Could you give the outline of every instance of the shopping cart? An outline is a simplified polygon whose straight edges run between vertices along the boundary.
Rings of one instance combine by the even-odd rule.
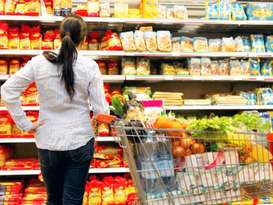
[[[163,129],[147,128],[141,123],[137,121],[125,122],[127,121],[117,121],[112,127],[115,133],[119,138],[119,142],[123,150],[130,169],[131,175],[136,187],[139,199],[139,204],[152,205],[174,205],[213,204],[223,204],[238,201],[248,200],[260,198],[268,200],[273,199],[268,197],[273,194],[273,180],[272,157],[272,143],[265,134],[260,134],[252,132],[246,133],[231,133],[188,131],[179,129]]]

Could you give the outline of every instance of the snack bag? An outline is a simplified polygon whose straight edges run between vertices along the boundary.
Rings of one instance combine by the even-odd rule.
[[[107,67],[105,62],[103,61],[97,61],[97,63],[99,67],[100,71],[102,75],[107,75]]]
[[[127,196],[126,193],[126,180],[122,177],[117,177],[119,176],[115,177],[115,182],[113,188],[114,186],[114,192],[115,204],[118,205],[126,205]]]
[[[147,49],[147,50],[151,52],[159,50],[158,49],[157,40],[156,33],[152,31],[147,31],[145,32],[144,33],[144,38]]]
[[[127,18],[128,16],[128,7],[129,7],[127,3],[124,3],[116,1],[114,4],[114,17],[117,18]]]
[[[110,128],[108,124],[104,123],[99,123],[98,128],[98,136],[110,136]]]
[[[207,38],[203,37],[197,37],[193,38],[193,48],[195,52],[208,52],[208,45]]]
[[[219,19],[222,20],[230,20],[231,18],[231,0],[220,0],[219,5]]]
[[[7,60],[1,59],[0,60],[0,75],[7,75],[8,73],[8,65]]]
[[[53,45],[54,43],[54,49],[56,49],[60,48],[61,44],[61,39],[59,30],[55,30],[55,37]]]
[[[30,41],[30,33],[31,29],[28,25],[24,24],[21,26],[20,41],[20,49],[25,50],[29,50],[31,48]]]
[[[244,52],[250,52],[251,50],[251,44],[250,40],[248,36],[242,36],[243,44],[244,48]]]
[[[222,41],[222,51],[225,52],[234,52],[236,51],[236,47],[235,42],[233,38],[234,37],[229,37],[227,38],[223,38]]]
[[[111,13],[110,2],[102,2],[104,3],[100,3],[100,7],[99,16],[102,17],[110,17],[111,15]]]
[[[228,61],[226,60],[221,60],[223,61],[219,61],[219,66],[218,75],[229,75],[230,71],[230,66]]]
[[[172,40],[172,52],[180,52],[181,48],[181,38],[179,37],[173,37]]]
[[[189,60],[190,74],[193,76],[200,76],[201,74],[201,62],[200,58],[192,58]]]
[[[134,75],[136,74],[136,70],[135,59],[133,58],[122,58],[122,75]]]
[[[0,111],[0,134],[3,135],[9,135],[11,134],[12,126],[12,121],[10,116],[8,112],[6,111]]]
[[[113,185],[112,183],[108,181],[104,181],[102,187],[102,204],[100,205],[114,205],[115,203],[114,194]]]
[[[40,32],[41,32],[40,27],[41,26],[36,26],[32,27],[30,35],[30,41],[31,49],[41,49],[42,47],[42,36]]]
[[[187,8],[185,6],[181,5],[182,6],[176,5],[174,7],[174,18],[177,19],[185,20],[188,19],[188,15]]]
[[[235,2],[231,4],[231,16],[232,20],[247,20],[247,16],[246,15],[243,7],[240,3],[236,2]]]
[[[110,31],[112,30],[107,30],[104,35],[102,39],[102,41],[100,45],[100,50],[122,50],[122,45],[119,37],[117,33]]]
[[[15,11],[16,1],[12,0],[6,0],[5,3],[5,14],[8,15],[13,15]]]
[[[246,75],[245,76],[249,75],[249,72],[250,64],[249,60],[241,60],[241,65],[242,75]]]
[[[166,18],[169,19],[175,19],[174,6],[172,5],[170,5],[166,7]]]
[[[2,0],[0,2],[0,15],[4,15],[5,13],[5,2],[6,1]]]
[[[15,74],[20,68],[20,61],[17,59],[12,59],[11,61],[10,59],[9,66],[9,74]]]
[[[266,37],[266,51],[269,52],[273,52],[273,35],[270,35]]]
[[[244,46],[243,40],[241,36],[237,36],[235,39],[236,52],[244,52],[245,49]]]
[[[138,30],[134,32],[134,40],[136,48],[136,50],[142,52],[142,51],[146,51],[147,49],[145,43],[144,37],[144,33],[142,31],[138,31]]]
[[[211,1],[207,1],[206,8],[206,18],[210,20],[214,20],[218,19],[219,15],[219,7],[218,3],[215,3]]]
[[[140,6],[141,12],[143,16],[143,18],[157,18],[158,16],[158,0],[142,0]]]
[[[23,93],[25,97],[25,104],[30,105],[37,105],[38,101],[37,89],[35,84],[34,83],[30,85]],[[29,112],[32,113],[38,114],[35,112]]]
[[[123,50],[128,51],[136,51],[136,48],[134,38],[134,34],[131,30],[131,32],[124,32],[120,33],[120,37],[123,49]]]
[[[24,0],[18,0],[16,4],[14,14],[17,15],[24,15],[25,13],[25,4],[26,4]]]
[[[19,41],[20,43],[19,34],[19,29],[16,27],[12,28],[9,28],[8,35],[8,48],[11,49],[19,49]]]
[[[219,71],[219,62],[216,60],[212,60],[210,65],[211,71],[211,75],[218,75]]]
[[[134,8],[129,8],[128,11],[128,18],[142,18],[142,17],[140,9]]]
[[[100,2],[97,0],[88,0],[88,9],[87,7],[88,16],[94,17],[98,17],[99,16],[100,6]]]
[[[187,37],[181,37],[181,51],[184,52],[193,52],[193,42],[191,38]]]
[[[0,49],[7,49],[8,47],[8,31],[9,27],[7,23],[1,22],[0,23]]]
[[[256,34],[258,35],[253,34],[251,35],[250,36],[251,40],[251,44],[252,48],[251,51],[254,52],[265,52],[265,48],[264,37],[262,34]]]
[[[178,75],[185,76],[189,75],[189,71],[188,68],[184,68],[183,63],[179,62],[174,62],[173,65],[175,70],[175,74]]]
[[[230,75],[234,76],[238,76],[242,75],[242,73],[241,64],[239,60],[230,60]]]
[[[109,62],[108,65],[108,75],[118,75],[119,73],[119,69],[118,62],[114,60],[113,60]]]
[[[273,60],[267,60],[262,63],[261,71],[261,75],[266,76],[271,76],[273,75],[272,70],[273,72]]]
[[[96,179],[91,180],[88,184],[88,188],[87,189],[89,194],[88,195],[88,205],[101,205],[102,201],[102,184],[103,186],[102,182]]]
[[[207,76],[211,75],[211,69],[210,64],[211,66],[211,62],[210,58],[201,58],[201,75],[203,76]]]
[[[166,19],[167,17],[167,7],[164,5],[160,4],[158,8],[158,18],[161,19]]]
[[[164,52],[171,52],[172,50],[171,34],[170,31],[157,31],[157,40],[158,50]]]
[[[161,74],[164,75],[176,75],[176,71],[173,65],[174,64],[166,63],[162,63],[161,66]]]
[[[209,39],[209,52],[221,52],[222,48],[221,49],[222,44],[222,40],[220,39]]]
[[[136,73],[136,75],[150,75],[150,60],[146,58],[137,58]]]
[[[88,44],[89,50],[98,50],[99,48],[99,32],[95,31],[91,32],[90,32],[88,36]]]
[[[40,10],[41,6],[40,5],[40,1],[38,0],[25,0],[24,14],[27,15],[34,16],[38,16],[40,14]]]
[[[260,74],[260,63],[259,61],[254,59],[250,59],[249,62],[250,60],[249,75],[254,76],[259,76]]]

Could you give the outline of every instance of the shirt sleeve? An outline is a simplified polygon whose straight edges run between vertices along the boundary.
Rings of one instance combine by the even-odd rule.
[[[95,76],[93,77],[91,82],[90,82],[88,91],[89,93],[89,100],[92,107],[92,109],[94,113],[94,115],[96,115],[100,113],[104,113],[105,114],[109,113],[109,106],[106,100],[104,91],[103,82],[103,78],[100,72],[97,64],[95,62],[95,68],[97,72],[95,72]]]
[[[23,110],[21,106],[21,104],[20,97],[22,93],[34,80],[34,71],[31,64],[30,60],[26,65],[13,75],[2,85],[1,90],[1,96],[2,100],[5,104],[11,116],[19,128],[25,131],[29,131],[33,126],[32,122],[31,121],[27,119],[26,114]]]

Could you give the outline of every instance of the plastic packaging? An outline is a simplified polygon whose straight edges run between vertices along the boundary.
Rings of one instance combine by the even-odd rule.
[[[128,5],[127,3],[123,3],[115,2],[114,7],[114,17],[117,18],[127,18],[128,16]]]
[[[104,3],[100,3],[100,7],[99,16],[102,17],[110,17],[111,15],[111,13],[110,2],[102,2]]]
[[[251,44],[252,48],[251,51],[254,52],[265,52],[265,48],[264,37],[262,34],[256,34],[258,35],[253,34],[251,35],[250,36],[251,40]]]
[[[184,52],[193,52],[193,42],[191,38],[187,37],[181,37],[181,51]]]
[[[181,50],[181,38],[179,37],[173,37],[172,40],[172,52],[180,52]]]
[[[245,76],[249,75],[250,64],[249,60],[241,60],[240,65],[241,63],[241,67],[242,75],[246,75]]]
[[[117,33],[110,31],[112,30],[107,30],[104,35],[102,39],[102,41],[100,45],[100,50],[121,50],[123,49],[121,43],[120,39]]]
[[[146,58],[137,58],[136,69],[136,75],[150,75],[150,60]]]
[[[134,33],[132,31],[130,32],[124,32],[120,33],[120,37],[122,44],[123,50],[128,51],[136,51],[136,49],[134,37]]]
[[[1,22],[0,23],[0,49],[7,49],[8,47],[8,29],[9,27],[7,23]]]
[[[174,8],[173,6],[167,6],[166,11],[166,18],[169,19],[175,19],[175,15]]]
[[[162,19],[166,19],[167,17],[167,7],[164,5],[160,4],[158,8],[158,18]]]
[[[249,75],[254,76],[259,76],[260,74],[260,64],[258,60],[254,59],[250,59],[249,62],[250,60]]]
[[[242,36],[242,39],[244,48],[244,52],[250,52],[251,50],[251,44],[250,40],[248,36]]]
[[[219,61],[219,66],[218,75],[229,75],[230,71],[230,66],[228,60],[223,60]]]
[[[8,73],[8,62],[6,60],[2,59],[0,59],[0,75],[7,75]]]
[[[236,47],[235,42],[233,38],[234,37],[230,37],[226,38],[224,37],[222,40],[222,51],[225,52],[234,52],[236,51]]]
[[[195,52],[207,52],[208,50],[208,43],[207,38],[203,37],[196,37],[194,38],[193,39],[193,47]]]
[[[142,52],[142,51],[146,51],[147,50],[146,47],[144,37],[144,33],[141,31],[135,31],[134,34],[134,39],[136,50]]]
[[[183,20],[188,19],[188,12],[186,7],[182,5],[178,6],[180,5],[175,5],[174,8],[174,18]]]
[[[188,60],[190,61],[189,62],[190,74],[194,76],[200,76],[201,74],[201,62],[200,58],[192,58]]]
[[[269,52],[273,52],[273,35],[269,35],[271,36],[267,36],[266,39],[266,51]]]
[[[267,60],[263,62],[261,68],[261,75],[266,76],[272,76],[273,74],[273,69],[272,71],[273,67],[273,60]]]
[[[55,32],[53,31],[48,31],[44,34],[44,38],[42,42],[42,49],[51,50],[55,47],[54,46]]]
[[[135,75],[136,73],[136,68],[135,59],[133,58],[123,58],[122,61],[122,75]]]
[[[15,12],[16,1],[12,0],[6,0],[5,3],[5,14],[8,15],[13,15]]]
[[[16,26],[15,28],[9,28],[8,37],[8,48],[11,49],[19,49],[20,40],[19,35],[19,30]]]
[[[236,52],[244,52],[245,48],[244,50],[244,45],[243,40],[241,36],[237,36],[235,39]]]
[[[107,75],[107,67],[105,62],[103,61],[97,61],[97,63],[99,67],[100,71],[102,75]]]
[[[211,63],[210,67],[211,69],[211,75],[218,75],[219,69],[219,62],[216,60],[212,60]]]
[[[20,68],[20,61],[17,59],[12,59],[11,61],[10,59],[9,66],[9,74],[15,74]]]
[[[118,75],[119,73],[119,69],[118,62],[114,60],[113,60],[109,62],[108,65],[108,75]]]
[[[235,2],[231,4],[231,16],[232,20],[247,20],[247,16],[246,15],[243,7],[240,3],[236,2]]]
[[[164,75],[176,75],[176,71],[173,65],[174,64],[166,63],[162,63],[161,66],[161,74]]]
[[[60,48],[61,44],[61,39],[60,35],[59,30],[55,30],[55,34],[54,45],[54,49],[56,49]]]
[[[248,3],[246,9],[246,13],[248,17],[249,20],[273,20],[273,4],[268,2],[258,2],[256,3]]]
[[[148,51],[152,51],[151,52],[159,50],[158,49],[157,42],[156,33],[151,31],[146,31],[148,32],[144,32],[144,37],[146,46]]]
[[[242,73],[241,64],[239,60],[230,60],[230,75],[233,76],[238,76],[242,75]]]
[[[89,33],[88,44],[89,50],[98,50],[99,48],[99,32],[95,31]]]
[[[30,50],[29,49],[31,48],[30,39],[30,32],[31,28],[27,25],[23,24],[21,27],[20,40],[20,49]]]
[[[207,76],[211,75],[211,62],[210,58],[201,58],[201,75],[203,76]]]
[[[164,52],[171,52],[172,50],[171,34],[170,31],[157,31],[157,40],[158,50]]]
[[[141,3],[140,7],[143,15],[143,18],[157,18],[158,16],[158,0],[142,0]]]
[[[209,52],[221,52],[222,40],[220,39],[209,39]]]
[[[30,41],[31,49],[41,49],[42,45],[42,36],[40,32],[41,32],[40,30],[40,26],[36,26],[32,28],[30,34]],[[54,32],[54,36],[52,40],[54,41],[55,37],[55,33]],[[47,35],[49,34],[44,34]],[[53,49],[52,47],[51,49]]]

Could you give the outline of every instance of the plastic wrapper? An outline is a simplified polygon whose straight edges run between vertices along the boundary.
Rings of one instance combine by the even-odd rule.
[[[189,70],[186,68],[184,68],[183,63],[179,62],[174,62],[174,64],[173,64],[175,69],[176,75],[180,75],[182,76],[189,75]]]
[[[260,74],[260,62],[258,60],[254,59],[250,59],[249,62],[250,60],[249,75],[252,76],[259,76]]]
[[[211,75],[211,62],[210,58],[201,58],[201,75],[203,76],[207,76]]]
[[[233,76],[238,76],[242,75],[242,73],[241,64],[239,60],[230,60],[230,75]]]
[[[102,39],[102,41],[100,45],[100,50],[122,50],[122,47],[120,39],[117,33],[110,31],[112,30],[107,30],[104,35]]]
[[[273,52],[273,35],[269,35],[271,36],[267,36],[266,39],[266,51],[269,52]]]
[[[135,94],[137,98],[137,100],[144,100],[151,99],[151,97],[150,97],[152,92],[151,91],[151,87],[125,87],[124,90],[123,95],[127,98],[128,98],[128,94],[131,93]]]
[[[111,15],[111,13],[110,2],[102,2],[104,3],[100,3],[100,7],[99,16],[102,17],[110,17]]]
[[[164,5],[160,4],[158,8],[158,18],[162,19],[166,19],[167,17],[167,7]]]
[[[221,52],[222,42],[222,40],[220,39],[209,39],[209,52]]]
[[[140,9],[136,8],[129,8],[128,11],[128,18],[142,18],[141,12]]]
[[[23,24],[22,26],[21,24],[20,40],[20,49],[24,49],[27,50],[31,49],[30,38],[30,34],[31,28],[27,25]]]
[[[187,37],[181,37],[181,51],[184,52],[193,52],[193,42],[191,38]]]
[[[122,75],[135,75],[136,73],[136,66],[135,59],[133,58],[123,58],[122,61]]]
[[[11,125],[12,121],[8,112],[6,111],[0,111],[0,134],[3,135],[10,135],[11,133],[11,129],[12,129]]]
[[[181,48],[181,38],[179,37],[173,37],[172,40],[172,52],[180,52]]]
[[[219,62],[216,60],[212,60],[211,63],[210,67],[211,71],[211,75],[218,75],[219,69]]]
[[[216,3],[209,2],[206,8],[206,18],[211,20],[215,20],[219,18],[219,5],[220,4]]]
[[[118,62],[113,60],[109,62],[108,65],[108,75],[118,75],[119,73],[119,69]]]
[[[250,52],[251,50],[251,44],[250,40],[248,36],[242,36],[243,44],[244,48],[244,52]]]
[[[247,16],[246,16],[243,6],[239,3],[235,2],[231,4],[231,16],[232,20],[247,20]]]
[[[249,20],[273,20],[273,4],[268,2],[259,2],[255,3],[248,3],[246,9],[246,13]]]
[[[19,29],[16,27],[12,28],[9,28],[8,37],[8,48],[11,49],[19,49],[20,38],[19,37]]]
[[[141,31],[135,31],[134,34],[134,39],[136,50],[142,52],[142,51],[146,51],[147,50],[146,47],[144,37],[144,33]]]
[[[236,52],[236,45],[234,39],[231,37],[227,37],[229,38],[223,38],[222,41],[222,51],[225,52]]]
[[[263,62],[261,68],[261,75],[266,76],[272,76],[273,74],[273,60],[267,60]]]
[[[241,36],[237,36],[235,39],[236,52],[244,52],[245,48],[244,50],[244,45],[243,40]]]
[[[54,45],[54,49],[56,49],[60,48],[61,44],[61,39],[60,35],[59,30],[55,30],[55,34]]]
[[[115,2],[114,7],[114,17],[119,18],[127,18],[128,16],[128,5],[127,3],[123,3]]]
[[[158,49],[157,40],[156,36],[157,36],[155,32],[149,31],[145,32],[144,33],[144,37],[146,46],[148,51],[152,51],[151,52],[159,50]]]
[[[141,12],[143,16],[143,18],[157,18],[158,16],[158,0],[142,0],[141,3],[140,7],[142,12]]]
[[[250,64],[249,60],[241,60],[240,65],[241,63],[241,67],[242,75],[246,75],[245,76],[249,75],[249,72]]]
[[[0,49],[7,49],[8,47],[8,31],[9,27],[7,23],[1,22],[0,23]]]
[[[264,36],[261,34],[256,34],[258,35],[253,34],[251,35],[250,36],[251,40],[251,44],[252,48],[251,51],[254,52],[265,52],[265,47]]]
[[[99,32],[95,31],[91,32],[90,32],[88,36],[88,44],[89,50],[98,50],[99,48]]]
[[[207,52],[208,50],[208,43],[207,38],[203,37],[196,37],[194,38],[193,39],[193,47],[195,52]]]
[[[162,75],[176,75],[176,70],[173,64],[167,63],[162,63],[161,66],[161,71]]]
[[[158,50],[164,52],[171,52],[172,50],[171,34],[170,31],[157,31],[157,40]]]
[[[122,32],[121,34],[120,32],[120,37],[122,44],[123,50],[128,51],[136,51],[136,48],[134,38],[134,33],[132,32]]]
[[[40,15],[40,7],[41,9],[40,1],[38,0],[25,0],[24,13],[24,15],[36,16]]]
[[[175,19],[179,19],[183,20],[188,19],[188,12],[186,7],[182,5],[181,6],[179,5],[175,5],[174,8],[174,15]]]
[[[174,8],[173,6],[167,6],[166,11],[166,18],[169,19],[175,19],[175,15]]]
[[[190,61],[189,62],[190,74],[194,76],[200,76],[201,74],[201,62],[200,58],[192,58],[188,60]]]
[[[136,69],[136,75],[150,75],[150,60],[146,58],[137,58]]]
[[[15,74],[20,68],[20,61],[17,59],[11,59],[9,63],[9,74]]]
[[[102,75],[107,75],[107,67],[105,62],[103,61],[97,61],[97,63],[99,67],[100,71]]]
[[[42,49],[51,50],[54,48],[54,43],[55,35],[54,31],[48,31],[44,34],[44,38],[42,42]]]
[[[0,75],[7,75],[8,73],[8,62],[6,60],[2,59],[0,59]]]
[[[16,1],[12,0],[6,0],[5,3],[5,14],[8,15],[13,15],[15,12]]]
[[[5,11],[5,0],[0,0],[0,15],[4,15]]]
[[[230,20],[231,18],[231,0],[220,0],[219,5],[219,19],[222,20]]]
[[[40,30],[40,26],[36,26],[31,29],[30,36],[30,41],[31,49],[41,49],[42,47],[42,36],[40,32],[41,32]],[[54,42],[55,36],[55,32],[53,36],[51,36],[52,45]],[[50,36],[46,31],[45,36],[45,38],[46,36],[48,40],[48,35]],[[55,47],[53,46],[48,49],[52,49]]]
[[[87,10],[88,16],[94,17],[98,17],[99,16],[100,8],[100,2],[97,0],[89,0],[87,3]]]
[[[230,66],[228,60],[223,60],[219,61],[219,66],[218,75],[229,75],[230,71]]]

